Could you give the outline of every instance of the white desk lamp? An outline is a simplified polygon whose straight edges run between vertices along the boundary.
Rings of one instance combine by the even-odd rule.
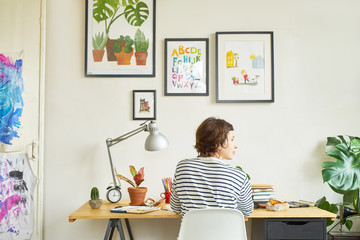
[[[147,121],[140,125],[140,127],[114,139],[108,138],[106,141],[107,148],[110,162],[111,170],[113,178],[113,185],[115,186],[110,186],[107,188],[107,192],[106,196],[109,201],[114,203],[119,201],[122,197],[120,183],[116,182],[115,173],[115,168],[113,167],[113,163],[110,150],[110,147],[119,143],[141,132],[149,132],[149,136],[146,139],[144,147],[148,151],[156,151],[164,149],[169,145],[168,141],[165,136],[159,133],[158,129],[157,124],[153,121],[147,124]]]

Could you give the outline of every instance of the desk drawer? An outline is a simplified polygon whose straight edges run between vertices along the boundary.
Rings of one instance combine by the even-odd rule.
[[[291,219],[285,218],[287,219],[265,219],[265,239],[303,239],[301,240],[310,239],[326,239],[326,219]]]

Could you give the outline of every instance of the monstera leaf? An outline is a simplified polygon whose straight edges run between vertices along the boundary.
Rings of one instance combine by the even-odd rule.
[[[106,20],[114,15],[114,14],[117,10],[119,6],[120,5],[119,0],[95,0],[93,6],[93,18],[99,23],[102,21]]]
[[[149,10],[147,5],[143,2],[138,2],[135,7],[132,5],[128,5],[125,9],[124,14],[125,12],[125,17],[128,23],[133,26],[141,26],[146,19],[148,18],[149,14]]]
[[[105,21],[105,32],[109,33],[110,26],[121,16],[125,14],[125,18],[128,23],[133,26],[141,26],[143,22],[147,19],[149,15],[149,11],[148,7],[145,3],[138,0],[121,0],[121,2],[118,0],[94,0],[93,9],[93,17],[99,24],[101,21]],[[118,13],[120,7],[124,7],[124,11]],[[108,18],[110,22],[107,23]]]
[[[334,191],[338,193],[343,194],[348,191],[350,191],[358,189],[360,185],[360,139],[357,137],[349,137],[349,140],[347,141],[344,136],[338,136],[338,138],[328,137],[327,146],[332,146],[333,148],[328,151],[327,155],[335,158],[336,162],[331,161],[327,161],[323,162],[322,167],[323,167],[322,174],[324,182],[327,182]]]

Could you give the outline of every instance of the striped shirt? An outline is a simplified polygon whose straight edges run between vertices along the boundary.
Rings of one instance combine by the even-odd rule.
[[[239,210],[246,216],[250,215],[253,211],[254,205],[252,198],[251,188],[250,183],[245,173],[241,170],[233,167],[216,158],[210,157],[199,157],[201,158],[186,159],[179,162],[176,168],[173,181],[171,199],[170,204],[173,211],[184,215],[186,211],[193,209],[212,207],[219,207]]]

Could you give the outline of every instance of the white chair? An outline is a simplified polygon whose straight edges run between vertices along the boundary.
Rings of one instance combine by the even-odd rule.
[[[178,238],[178,240],[238,240],[246,240],[247,238],[244,217],[240,211],[232,209],[218,208],[206,208],[204,209],[198,209],[189,211],[183,216]]]

